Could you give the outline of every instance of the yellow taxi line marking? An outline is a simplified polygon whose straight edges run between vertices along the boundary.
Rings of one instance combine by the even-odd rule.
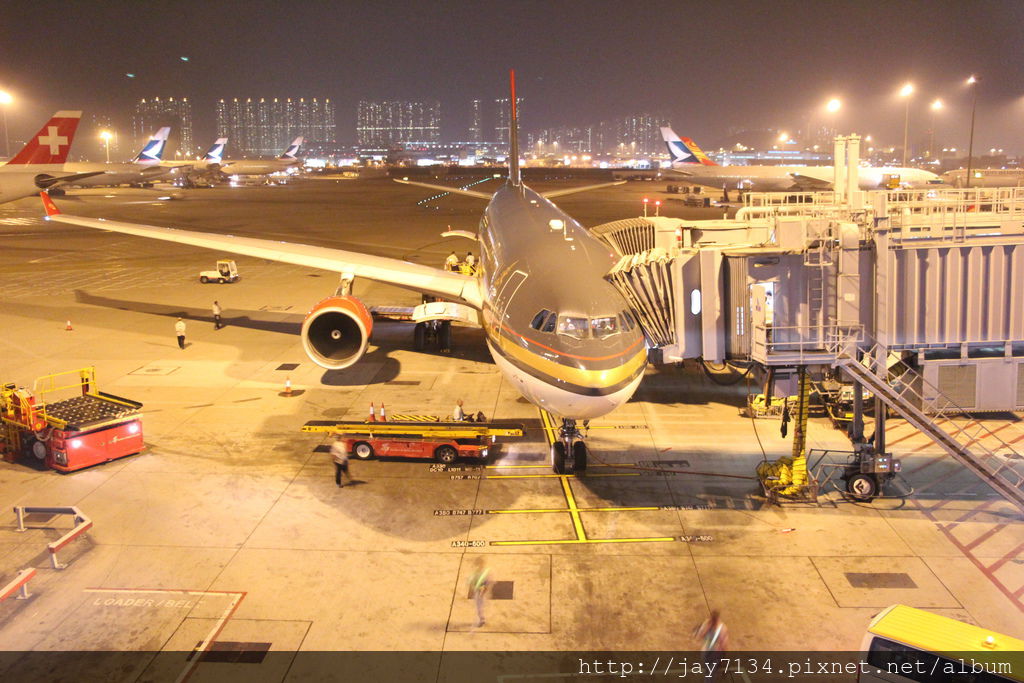
[[[575,475],[562,475],[553,473],[551,474],[520,474],[498,475],[484,475],[484,478],[489,479],[532,478],[559,478],[563,479],[570,478],[576,478]],[[585,478],[614,477],[641,476],[641,473],[600,473],[596,474],[587,474]]]
[[[561,481],[563,492],[566,498],[572,520],[579,540],[585,541],[587,538],[571,488],[567,478],[563,477]]]
[[[531,513],[562,513],[571,512],[570,508],[560,508],[558,509],[514,509],[486,510],[486,514],[508,514]],[[576,508],[580,512],[613,512],[636,511],[657,511],[662,509],[655,506],[647,506],[645,507],[608,507],[586,508]]]
[[[577,544],[620,543],[663,542],[673,542],[677,539],[673,537],[651,537],[649,538],[598,539],[585,539],[525,541],[494,541],[489,545],[498,546],[515,546],[538,545]]]

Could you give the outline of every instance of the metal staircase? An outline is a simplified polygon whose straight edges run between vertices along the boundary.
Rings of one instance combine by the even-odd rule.
[[[992,487],[1024,513],[1024,459],[1012,447],[979,421],[966,415],[966,411],[929,383],[914,369],[906,366],[906,371],[890,379],[890,372],[884,368],[885,356],[877,345],[864,354],[870,364],[879,369],[878,373],[856,359],[854,347],[842,344],[837,350],[835,363],[920,431],[928,436],[952,457]],[[983,440],[995,445],[991,448]]]

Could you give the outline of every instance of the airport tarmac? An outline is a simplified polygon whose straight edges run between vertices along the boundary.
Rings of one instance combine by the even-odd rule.
[[[757,462],[789,454],[792,445],[773,420],[752,421],[740,414],[748,387],[715,385],[694,367],[652,367],[632,402],[592,425],[592,467],[583,478],[553,476],[536,410],[501,379],[477,330],[458,328],[453,353],[413,352],[411,324],[378,321],[366,357],[346,371],[326,372],[305,358],[297,332],[306,311],[337,286],[332,273],[237,257],[242,279],[233,285],[199,284],[198,273],[229,254],[45,222],[36,199],[0,205],[0,351],[0,381],[31,385],[34,377],[94,364],[102,390],[144,402],[145,452],[68,475],[0,462],[0,582],[26,567],[38,568],[29,599],[0,602],[0,650],[76,650],[183,651],[241,644],[274,652],[353,650],[494,651],[693,650],[691,631],[713,609],[721,610],[735,650],[857,650],[871,616],[894,602],[920,607],[1018,637],[1024,636],[1024,525],[1018,512],[899,419],[890,422],[888,440],[916,494],[855,505],[833,491],[822,496],[821,506],[768,506],[753,480],[688,474],[705,471],[752,477]],[[473,249],[465,240],[440,238],[446,227],[474,231],[482,202],[460,196],[418,206],[430,191],[373,180],[298,182],[290,186],[186,190],[180,200],[160,201],[163,190],[74,191],[56,201],[64,212],[331,246],[439,265],[450,250]],[[308,419],[364,419],[372,402],[394,413],[450,414],[457,398],[490,417],[519,421],[529,428],[525,439],[504,444],[486,468],[467,461],[445,468],[425,461],[353,461],[354,486],[337,489],[323,438],[299,432]],[[637,215],[640,197],[665,184],[634,184],[567,197],[558,203],[587,226]],[[46,521],[17,533],[14,505],[75,505],[92,519],[94,527],[62,553],[65,570],[52,570],[45,545],[67,531],[67,520]],[[484,556],[496,584],[479,629],[466,583],[476,556]],[[415,305],[418,294],[360,280],[354,290],[369,305]],[[808,448],[845,450],[850,444],[825,419],[813,418]],[[1024,441],[1024,422],[1005,414],[991,424],[1008,441]],[[181,656],[181,671],[202,676],[215,664]],[[655,462],[681,473],[668,474],[608,466]],[[179,350],[172,328],[178,315],[187,320],[187,348]],[[664,211],[713,219],[722,211],[685,209],[673,202]],[[209,307],[216,298],[224,308],[225,329],[214,330]],[[297,675],[286,666],[259,676],[278,681]],[[287,378],[297,395],[279,395]]]

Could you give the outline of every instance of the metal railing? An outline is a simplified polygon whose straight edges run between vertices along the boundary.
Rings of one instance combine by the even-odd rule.
[[[61,515],[72,515],[76,526],[57,540],[48,544],[47,548],[49,552],[53,569],[57,570],[66,568],[67,565],[59,563],[57,556],[57,552],[94,526],[92,521],[81,512],[78,508],[73,506],[63,507],[43,507],[15,506],[14,511],[18,519],[18,532],[28,531],[24,521],[25,515],[35,513]]]
[[[853,352],[866,342],[866,334],[863,324],[849,325],[833,322],[823,325],[782,326],[765,325],[756,325],[752,328],[751,355],[754,360],[761,362],[771,361],[774,357],[799,364],[830,362],[837,354],[837,349],[846,349]]]
[[[863,354],[868,366],[857,359],[857,351],[847,346],[836,346],[837,365],[842,366],[918,429],[930,436],[938,445],[1024,511],[1024,472],[1012,462],[1023,463],[1024,459],[1013,447],[924,378],[922,374],[903,362],[887,368],[888,349],[876,344]]]

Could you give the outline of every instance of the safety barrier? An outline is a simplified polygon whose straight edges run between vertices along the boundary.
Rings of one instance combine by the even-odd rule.
[[[21,570],[15,578],[0,590],[0,602],[5,600],[16,592],[20,594],[15,598],[20,600],[27,599],[32,595],[28,591],[28,582],[36,576],[36,571],[33,567]]]
[[[47,548],[50,553],[52,567],[56,570],[64,569],[67,565],[60,564],[57,557],[57,552],[84,533],[93,527],[93,522],[76,507],[42,507],[16,506],[14,510],[18,518],[18,531],[23,532],[27,530],[24,524],[24,514],[38,513],[43,514],[61,514],[72,515],[76,526],[56,541],[48,544]]]

